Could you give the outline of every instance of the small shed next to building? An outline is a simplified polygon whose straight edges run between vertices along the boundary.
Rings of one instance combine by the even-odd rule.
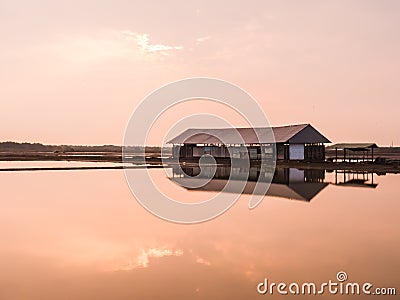
[[[341,161],[346,162],[357,162],[374,161],[374,149],[379,147],[374,143],[338,143],[340,144],[335,144],[329,147],[331,149],[335,149],[335,162]]]

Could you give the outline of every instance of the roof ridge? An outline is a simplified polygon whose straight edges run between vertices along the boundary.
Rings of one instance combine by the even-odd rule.
[[[270,128],[279,128],[292,127],[307,126],[312,125],[309,123],[303,123],[299,124],[290,125],[274,126],[266,126],[248,127],[232,127],[208,128],[189,128],[185,130],[217,130],[234,129],[256,129],[261,128],[259,129]]]
[[[273,126],[274,127],[289,127],[304,126],[312,125],[309,123],[302,123],[298,124],[294,124],[290,125],[291,124],[287,125]]]

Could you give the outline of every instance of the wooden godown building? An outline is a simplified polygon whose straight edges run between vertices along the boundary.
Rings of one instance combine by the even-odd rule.
[[[233,128],[211,129],[189,129],[183,132],[168,142],[173,145],[173,156],[182,159],[195,159],[208,154],[216,158],[246,158],[246,155],[251,160],[259,160],[263,157],[268,157],[276,150],[275,156],[277,160],[316,161],[325,161],[325,143],[331,142],[313,127],[309,124],[301,124],[299,125],[293,125],[277,127],[253,128]]]

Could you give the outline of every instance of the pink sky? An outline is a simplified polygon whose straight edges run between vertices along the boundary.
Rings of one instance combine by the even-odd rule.
[[[244,88],[258,100],[273,125],[311,123],[333,141],[374,141],[381,145],[400,144],[399,128],[400,62],[400,1],[247,1],[243,2],[187,1],[150,2],[142,1],[22,1],[0,0],[0,32],[1,36],[0,59],[0,142],[5,140],[71,144],[121,144],[126,124],[135,106],[151,91],[169,82],[189,77],[206,76],[227,80]]]

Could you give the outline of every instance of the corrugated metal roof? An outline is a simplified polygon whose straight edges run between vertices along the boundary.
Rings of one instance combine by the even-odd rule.
[[[301,143],[329,143],[330,141],[309,124],[301,124],[297,125],[293,125],[277,127],[249,128],[232,128],[210,129],[188,129],[167,143],[174,144],[243,144],[276,143],[288,143],[297,136],[296,142]],[[304,131],[304,136],[299,133],[307,128],[308,133]]]
[[[308,124],[298,124],[300,125],[295,125],[276,127],[272,127],[273,132],[275,137],[275,142],[280,143],[287,142],[297,134],[308,126],[312,126]]]
[[[330,148],[342,150],[345,149],[359,149],[374,148],[378,148],[378,146],[374,143],[340,143],[327,147]]]

